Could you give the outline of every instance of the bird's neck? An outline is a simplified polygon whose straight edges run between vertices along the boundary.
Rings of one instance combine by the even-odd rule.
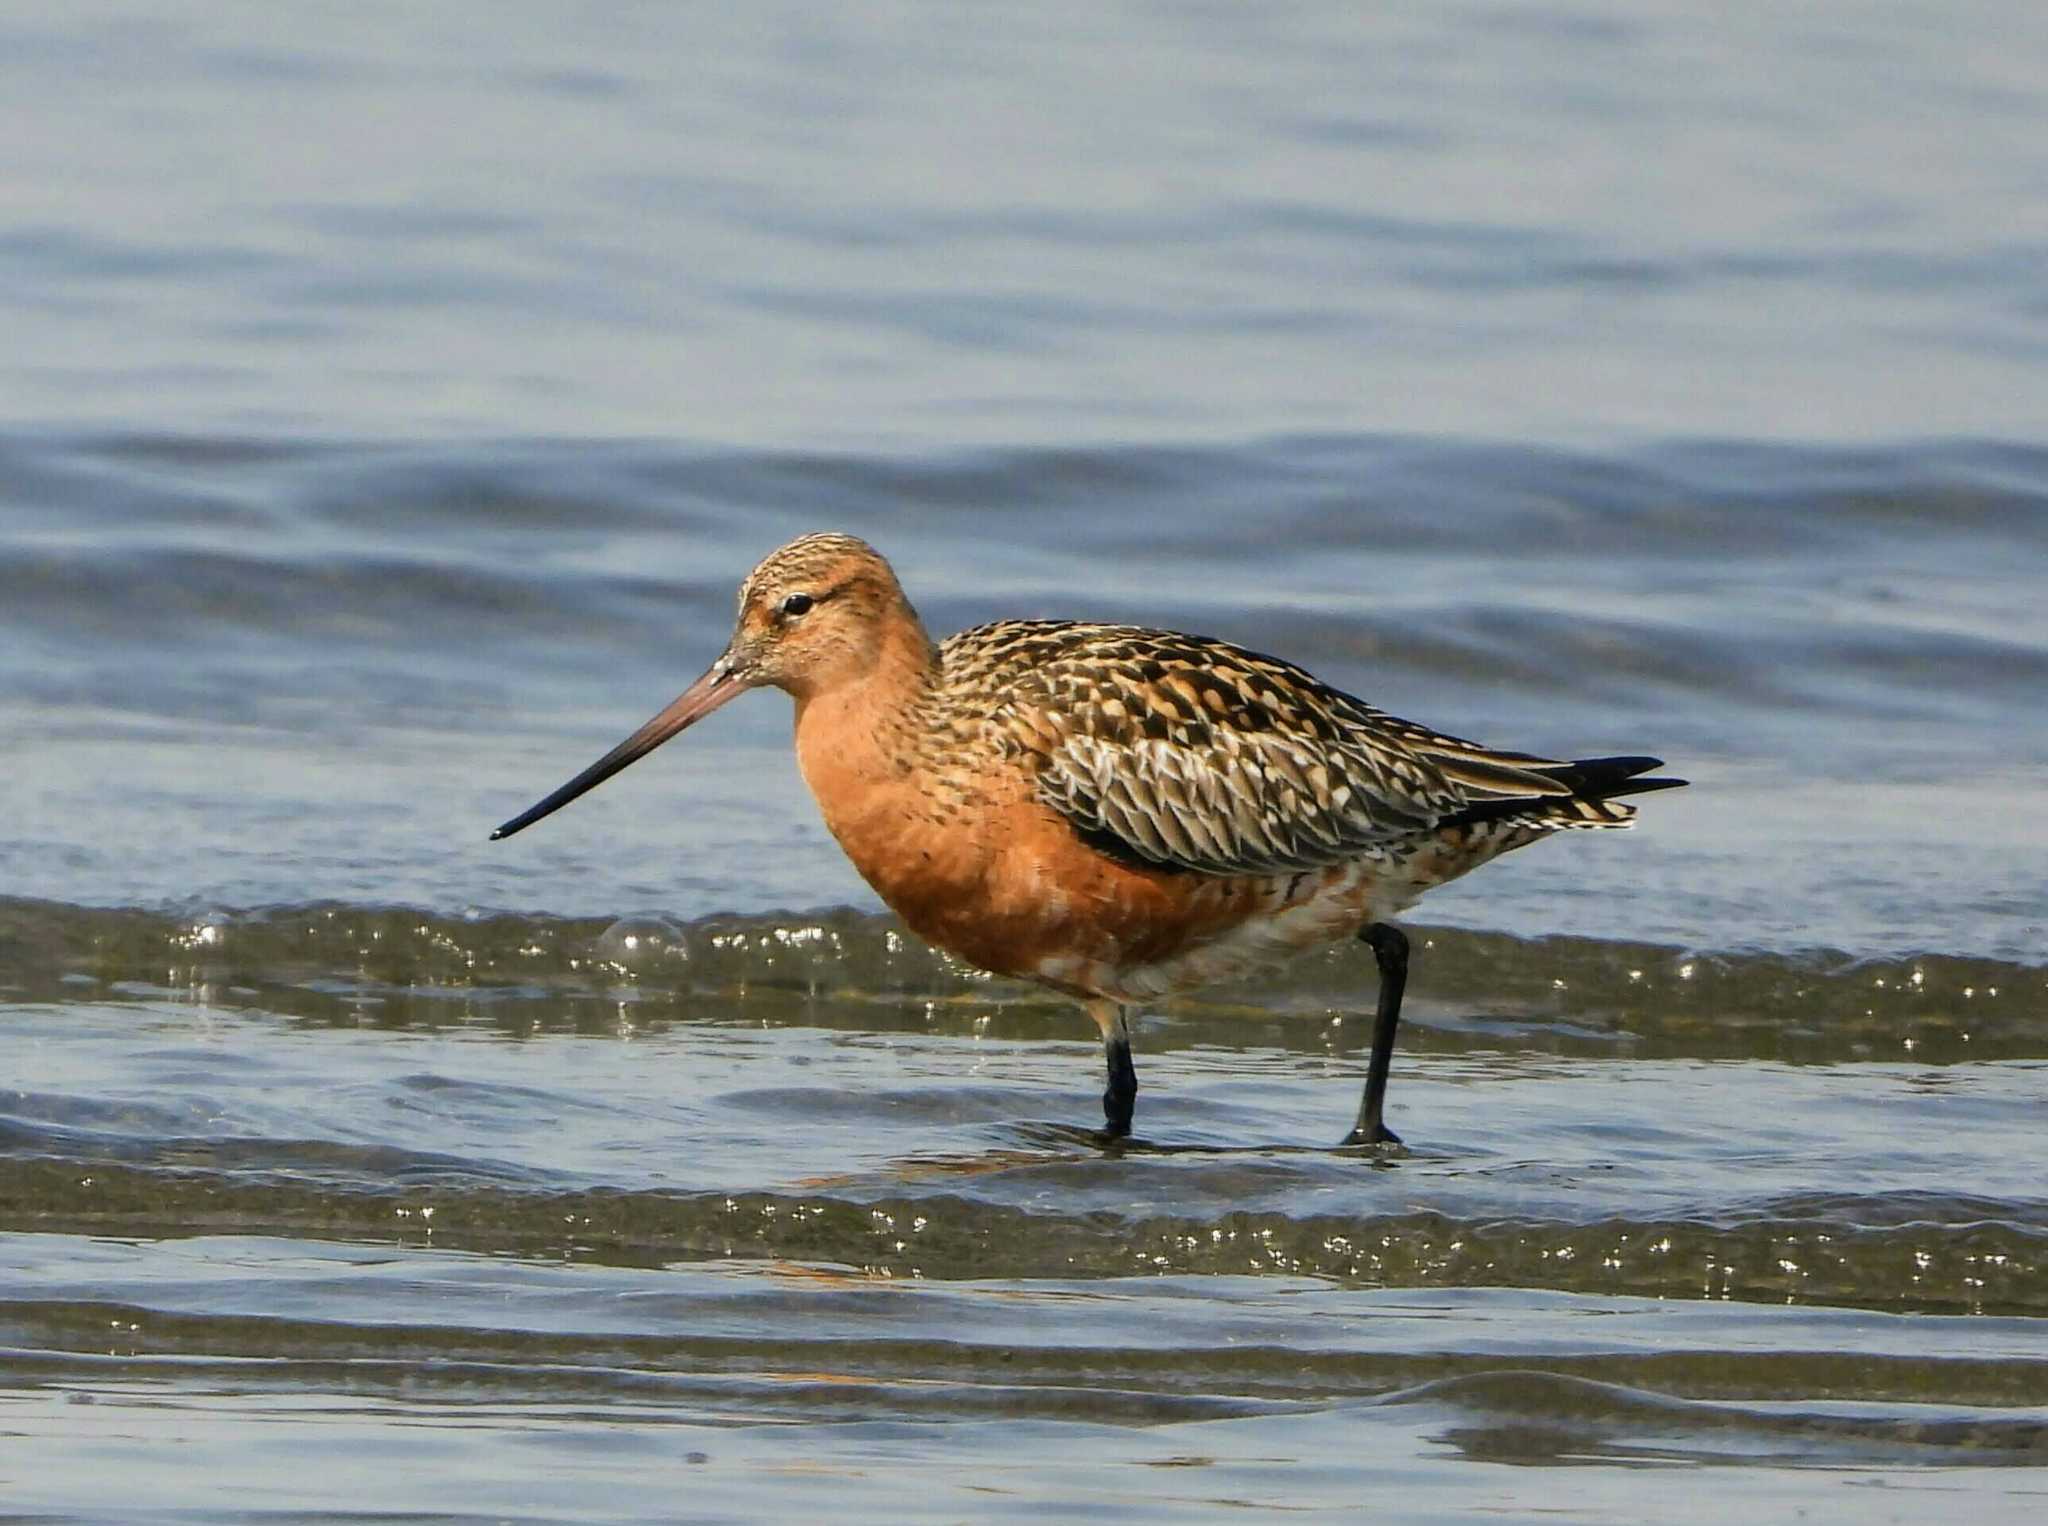
[[[833,831],[845,842],[848,832],[870,816],[886,816],[891,804],[885,797],[898,789],[915,789],[914,777],[928,758],[932,724],[942,677],[939,653],[914,613],[885,627],[872,662],[838,682],[796,696],[796,747],[800,766]]]

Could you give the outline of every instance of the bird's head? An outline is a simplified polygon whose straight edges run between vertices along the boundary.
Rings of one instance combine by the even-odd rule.
[[[491,834],[493,841],[514,834],[574,800],[749,688],[768,686],[784,689],[799,700],[858,679],[874,668],[893,635],[907,629],[921,646],[927,641],[888,563],[869,544],[847,534],[825,533],[802,536],[765,557],[740,585],[734,632],[724,652],[680,696],[589,768]]]

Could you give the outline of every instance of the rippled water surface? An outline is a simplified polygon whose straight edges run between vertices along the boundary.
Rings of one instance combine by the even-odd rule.
[[[2048,389],[2048,116],[2039,7],[1335,6],[381,7],[331,13],[198,3],[0,10],[0,778],[0,1514],[73,1520],[1205,1517],[2038,1519],[2048,1495]],[[1375,977],[1356,947],[1165,1005],[1139,1024],[1137,1138],[1100,1142],[1101,1048],[1070,1002],[953,966],[898,930],[824,834],[789,755],[787,700],[756,694],[539,828],[496,845],[485,834],[641,722],[720,650],[738,577],[781,539],[830,526],[878,543],[937,632],[1000,616],[1093,616],[1196,629],[1290,657],[1388,709],[1494,743],[1568,755],[1657,752],[1693,787],[1645,799],[1641,829],[1532,847],[1425,902],[1389,1106],[1405,1150],[1346,1152]]]

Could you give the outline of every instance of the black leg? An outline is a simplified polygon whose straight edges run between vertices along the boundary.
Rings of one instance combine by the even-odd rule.
[[[1103,1099],[1107,1135],[1114,1138],[1126,1137],[1130,1134],[1137,1088],[1137,1083],[1128,1033],[1120,1012],[1115,1024],[1104,1035],[1108,1080]]]
[[[1383,1124],[1383,1107],[1393,1047],[1405,985],[1409,944],[1405,934],[1388,923],[1373,923],[1358,935],[1374,951],[1379,973],[1379,991],[1368,1071],[1356,1124],[1343,1141],[1344,1145],[1400,1143],[1400,1138]]]

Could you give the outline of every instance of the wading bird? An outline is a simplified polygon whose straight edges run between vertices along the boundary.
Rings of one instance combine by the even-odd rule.
[[[749,688],[775,686],[794,697],[796,757],[828,827],[862,876],[915,933],[972,965],[1076,996],[1101,1030],[1107,1058],[1106,1133],[1129,1134],[1137,1089],[1127,1018],[1132,1004],[1264,969],[1299,951],[1357,935],[1373,949],[1381,983],[1362,1103],[1345,1145],[1399,1143],[1383,1121],[1384,1094],[1407,969],[1408,939],[1388,921],[1432,888],[1560,829],[1629,827],[1635,811],[1615,799],[1685,783],[1643,776],[1661,760],[1630,756],[1563,761],[1487,748],[1390,716],[1286,663],[1219,640],[1127,626],[1059,621],[997,621],[933,642],[886,561],[861,539],[814,533],[775,550],[741,584],[732,641],[694,684],[607,755],[491,835],[504,839],[565,805]]]

